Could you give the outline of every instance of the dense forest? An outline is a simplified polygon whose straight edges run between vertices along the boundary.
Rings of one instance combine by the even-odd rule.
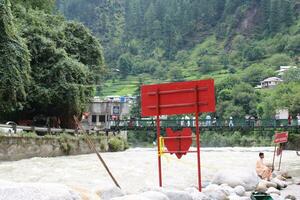
[[[85,108],[90,98],[95,95],[95,87],[101,80],[104,69],[104,59],[101,46],[97,39],[91,34],[89,30],[79,23],[66,21],[62,16],[52,15],[55,1],[17,0],[0,0],[0,109],[0,119],[10,120],[31,119],[35,116],[41,115],[49,117],[52,116],[59,117],[63,127],[70,126],[73,115],[79,116]]]
[[[76,20],[85,24],[100,39],[103,46],[107,65],[111,72],[107,77],[103,94],[132,94],[141,83],[155,83],[159,82],[189,80],[211,77],[216,80],[217,98],[217,115],[226,118],[230,116],[242,118],[246,115],[253,115],[257,117],[268,118],[274,116],[276,108],[288,108],[294,117],[300,110],[300,69],[294,69],[285,74],[283,78],[285,82],[273,90],[257,90],[253,88],[265,78],[275,75],[280,66],[299,66],[300,60],[300,22],[299,18],[300,4],[297,0],[228,0],[224,1],[214,0],[97,0],[57,0],[56,7],[69,19]]]

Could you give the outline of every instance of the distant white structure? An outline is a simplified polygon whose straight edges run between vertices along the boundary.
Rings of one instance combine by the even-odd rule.
[[[87,114],[86,115],[86,119],[87,125],[91,128],[105,128],[109,129],[112,124],[113,126],[114,120],[116,120],[123,119],[127,117],[129,117],[130,113],[131,107],[134,97],[116,96],[108,96],[103,100],[99,97],[94,97],[91,101],[89,105]]]
[[[274,87],[280,83],[284,81],[280,78],[276,77],[270,77],[266,79],[262,81],[261,82],[261,87],[259,88],[270,88]]]
[[[276,119],[288,119],[289,115],[289,113],[288,109],[280,109],[276,110],[275,120]]]
[[[280,66],[280,69],[275,72],[280,76],[283,76],[285,72],[291,69],[295,69],[298,67],[294,66]]]

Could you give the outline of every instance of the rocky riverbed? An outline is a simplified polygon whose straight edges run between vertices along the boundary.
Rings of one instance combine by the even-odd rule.
[[[158,182],[157,177],[157,166],[156,149],[148,148],[137,148],[135,149],[130,149],[124,152],[110,153],[103,153],[102,155],[121,186],[122,190],[116,189],[109,177],[94,154],[75,156],[48,158],[35,158],[11,162],[0,162],[0,199],[10,200],[11,199],[30,199],[61,199],[65,200],[88,199],[113,199],[117,200],[128,199],[160,199],[164,200],[173,199],[249,199],[250,191],[254,191],[259,181],[254,170],[259,151],[265,152],[265,156],[269,162],[271,161],[273,148],[204,148],[201,153],[203,184],[206,187],[201,194],[195,188],[197,184],[196,167],[196,154],[190,154],[178,160],[173,156],[168,155],[163,157],[163,189],[157,187]],[[282,167],[283,171],[288,171],[293,178],[286,181],[288,186],[284,189],[279,191],[281,195],[275,194],[279,192],[271,188],[272,195],[276,199],[284,199],[287,195],[291,195],[299,199],[300,186],[293,184],[300,180],[300,159],[294,151],[284,151],[282,162]],[[35,195],[40,195],[35,198]]]

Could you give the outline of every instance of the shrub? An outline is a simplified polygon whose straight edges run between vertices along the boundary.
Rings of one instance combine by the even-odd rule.
[[[118,137],[113,137],[109,139],[108,142],[108,146],[110,151],[112,152],[121,151],[125,150],[125,149],[127,145],[125,145],[125,141],[122,138]]]

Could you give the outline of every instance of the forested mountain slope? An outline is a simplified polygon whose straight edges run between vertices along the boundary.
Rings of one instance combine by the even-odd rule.
[[[275,71],[282,65],[299,66],[300,60],[300,22],[299,18],[300,4],[298,0],[228,0],[224,1],[214,0],[58,0],[56,3],[58,10],[68,18],[82,22],[91,29],[96,36],[100,38],[104,48],[106,62],[111,71],[110,76],[108,76],[103,89],[103,95],[119,94],[124,95],[134,93],[140,83],[154,83],[158,82],[188,80],[210,77],[216,79],[218,115],[225,117],[234,116],[243,117],[247,114],[263,117],[269,117],[273,115],[276,108],[288,107],[294,115],[300,111],[299,100],[300,96],[299,83],[299,70],[294,70],[285,75],[285,83],[273,90],[264,90],[260,91],[253,89],[262,80],[267,77],[276,75]],[[284,99],[276,98],[280,96],[286,95]]]

